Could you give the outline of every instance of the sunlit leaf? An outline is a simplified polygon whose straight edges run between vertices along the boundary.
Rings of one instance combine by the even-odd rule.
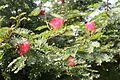
[[[44,26],[40,26],[35,29],[36,30],[41,30],[49,27],[46,25]]]
[[[29,15],[30,16],[37,16],[40,12],[41,9],[38,7],[34,9]]]

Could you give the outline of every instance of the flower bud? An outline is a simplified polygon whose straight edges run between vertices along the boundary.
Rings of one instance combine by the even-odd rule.
[[[41,10],[40,13],[40,15],[45,15],[45,10]]]

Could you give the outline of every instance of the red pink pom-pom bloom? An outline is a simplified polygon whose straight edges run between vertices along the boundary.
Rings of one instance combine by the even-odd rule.
[[[67,62],[68,60],[68,66],[72,67],[76,66],[76,63],[74,62],[75,58],[71,57],[68,57]]]
[[[72,67],[76,66],[76,63],[74,62],[70,62],[69,61],[68,66]]]
[[[86,29],[89,31],[95,31],[96,30],[95,23],[96,22],[89,22],[85,24]]]
[[[74,58],[70,57],[68,59],[69,62],[76,60]]]
[[[29,51],[30,47],[30,42],[27,41],[20,44],[19,52],[19,55],[22,56],[24,55]]]
[[[56,30],[61,27],[62,27],[62,26],[64,23],[64,19],[60,18],[55,18],[50,21],[50,25],[52,26],[54,30]]]

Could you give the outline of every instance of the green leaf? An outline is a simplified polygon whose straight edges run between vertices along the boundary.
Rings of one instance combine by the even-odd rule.
[[[51,13],[51,15],[58,18],[62,18],[63,17],[57,14]]]
[[[98,33],[93,35],[90,37],[90,41],[91,40],[97,39],[101,37],[103,33]]]
[[[71,54],[72,57],[76,57],[75,56],[79,48],[79,45],[74,45],[76,46],[73,46],[69,48],[66,50],[66,54],[64,55],[64,59],[67,59]]]
[[[78,10],[71,10],[67,16],[68,19],[70,19],[81,16],[80,11]]]
[[[1,37],[0,39],[0,43],[4,41]]]
[[[38,7],[34,9],[29,15],[30,16],[36,16],[40,13],[41,9]]]
[[[7,49],[11,47],[11,45],[7,43],[4,43],[0,44],[0,49],[4,48]]]
[[[94,47],[100,47],[100,43],[96,41],[92,42],[91,41],[91,45]]]
[[[6,8],[7,6],[8,8],[8,4],[0,6],[0,10],[2,10]]]
[[[6,36],[8,31],[11,29],[7,27],[4,27],[0,29],[0,42],[2,42]]]
[[[14,73],[17,73],[20,70],[25,67],[26,64],[25,64],[25,61],[26,61],[27,57],[24,57],[22,56],[22,57],[19,57],[15,59],[8,65],[8,67],[12,67],[12,71],[14,71]],[[13,64],[14,64],[14,67]],[[13,66],[13,67],[12,66]]]
[[[21,18],[19,22],[23,21],[24,20],[28,20],[26,19],[28,18],[25,17]]]
[[[10,67],[16,62],[18,62],[16,61],[22,57],[20,57],[18,58],[13,60],[8,66],[9,67]]]
[[[1,17],[0,18],[0,28],[3,20],[4,20],[5,16]]]
[[[91,45],[88,49],[88,53],[93,53],[94,51],[94,47],[92,46]]]
[[[42,26],[40,26],[35,29],[36,30],[41,30],[45,28],[48,28],[48,26],[46,25]]]
[[[32,0],[33,2],[40,1],[45,2],[49,0]]]
[[[18,28],[14,30],[14,34],[15,33],[25,38],[29,38],[28,39],[32,38],[30,34],[31,33],[33,32],[29,30],[24,28]]]
[[[16,17],[12,17],[14,16],[10,17],[10,19],[16,20]]]
[[[0,50],[0,61],[2,59],[3,55],[3,50]]]
[[[95,62],[96,60],[97,65],[101,65],[101,63],[105,61],[106,62],[110,62],[110,60],[114,57],[106,54],[98,54],[100,55],[95,57]]]

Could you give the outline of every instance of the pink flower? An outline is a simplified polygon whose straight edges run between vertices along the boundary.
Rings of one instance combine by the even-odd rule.
[[[72,67],[76,66],[76,63],[74,62],[70,62],[69,61],[68,66]]]
[[[55,18],[50,21],[50,25],[52,26],[54,30],[56,30],[61,27],[64,23],[64,19],[59,18]]]
[[[67,59],[68,61],[69,62],[76,60],[72,57],[70,57]]]
[[[96,22],[89,22],[85,24],[86,29],[89,31],[95,31],[96,30],[95,23]]]
[[[68,57],[67,62],[68,60],[68,66],[72,67],[76,66],[76,63],[74,62],[75,58],[71,57]]]
[[[30,42],[26,41],[27,42],[24,42],[20,44],[19,53],[20,56],[24,55],[29,51],[30,47]]]

